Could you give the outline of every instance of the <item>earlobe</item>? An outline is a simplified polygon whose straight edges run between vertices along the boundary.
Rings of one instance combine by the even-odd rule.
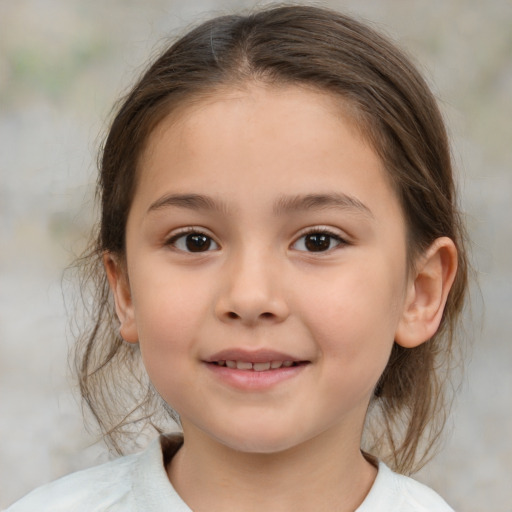
[[[127,273],[124,263],[115,255],[111,253],[105,253],[103,257],[103,261],[112,293],[114,298],[116,311],[120,324],[120,333],[124,340],[130,343],[138,343],[138,334],[136,326],[133,304]]]
[[[439,327],[448,295],[455,278],[457,267],[457,250],[453,241],[447,237],[442,237],[435,240],[418,260],[415,271],[409,282],[403,312],[395,334],[395,342],[406,348],[413,348],[427,341],[435,334]]]

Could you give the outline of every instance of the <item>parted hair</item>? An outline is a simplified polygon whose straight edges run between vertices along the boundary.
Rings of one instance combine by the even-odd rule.
[[[467,290],[468,272],[465,230],[457,206],[449,143],[443,119],[432,92],[409,58],[393,43],[365,23],[335,11],[316,7],[288,5],[267,8],[246,14],[219,16],[194,28],[167,48],[151,63],[128,94],[116,105],[113,120],[100,152],[97,191],[100,213],[89,247],[77,263],[87,319],[79,331],[74,358],[82,396],[111,447],[121,454],[129,437],[150,425],[160,432],[168,428],[169,417],[178,418],[155,393],[143,369],[138,348],[122,340],[102,260],[106,252],[125,257],[125,225],[136,188],[141,156],[153,129],[175,109],[220,90],[256,81],[270,85],[294,85],[310,87],[340,99],[364,138],[380,156],[402,207],[407,229],[408,262],[412,269],[417,257],[438,237],[450,237],[458,249],[458,269],[437,334],[416,348],[404,348],[395,343],[388,364],[375,389],[368,412],[362,449],[386,461],[394,470],[410,474],[427,461],[441,435],[450,403],[450,373],[456,360],[461,316]]]

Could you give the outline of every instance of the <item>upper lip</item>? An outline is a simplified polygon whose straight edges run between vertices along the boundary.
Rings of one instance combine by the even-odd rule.
[[[276,361],[286,361],[299,362],[304,360],[288,354],[269,349],[260,349],[252,351],[241,349],[228,349],[217,352],[205,359],[205,362],[230,361],[238,361],[256,363],[260,363]]]

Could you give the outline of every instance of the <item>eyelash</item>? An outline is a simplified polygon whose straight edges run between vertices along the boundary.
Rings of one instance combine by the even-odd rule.
[[[165,243],[166,246],[170,246],[177,250],[184,252],[192,253],[196,253],[207,252],[211,251],[210,246],[212,244],[216,245],[213,250],[219,249],[219,245],[210,235],[206,233],[201,229],[192,227],[188,227],[183,229],[176,233],[168,239]],[[181,248],[176,245],[178,241],[183,238],[186,245],[186,237],[190,235],[196,235],[208,239],[208,243],[207,250],[203,251],[201,250],[195,251],[191,250],[187,250],[187,248]]]
[[[338,234],[327,228],[323,227],[314,227],[309,229],[301,234],[291,245],[292,248],[301,240],[311,235],[323,235],[329,238],[329,247],[324,250],[313,251],[303,250],[299,250],[302,252],[307,252],[312,253],[316,252],[325,253],[329,252],[338,247],[341,246],[349,245],[349,242]],[[330,247],[331,240],[333,240],[337,243],[334,247]]]
[[[350,243],[329,229],[322,227],[311,228],[304,232],[292,243],[290,247],[300,251],[312,253],[317,252],[323,253],[328,252],[340,246],[347,245]],[[191,227],[182,230],[170,237],[165,243],[166,246],[170,246],[177,250],[187,253],[200,253],[218,249],[219,245],[211,236],[200,229]],[[298,249],[295,247],[299,241],[311,235],[319,235],[328,238],[328,247],[317,250],[308,250],[305,242],[305,249]],[[205,239],[204,241],[207,245],[206,250],[202,250],[201,246],[197,245],[198,251],[190,250],[190,246],[178,247],[177,242],[183,238],[186,244],[186,237],[190,235],[196,235]],[[332,239],[337,243],[334,247],[330,247]],[[215,248],[210,248],[213,243]]]

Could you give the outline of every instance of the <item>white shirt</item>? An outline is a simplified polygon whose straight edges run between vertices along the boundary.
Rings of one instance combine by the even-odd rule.
[[[174,455],[181,445],[181,438],[174,436],[160,436],[142,453],[126,456],[105,464],[71,474],[35,490],[8,508],[6,512],[176,512],[193,512],[177,493],[168,479],[164,462],[164,452],[167,462]],[[367,497],[355,512],[454,512],[451,508],[432,490],[410,478],[394,473],[384,463],[379,463],[378,473],[375,481]]]

